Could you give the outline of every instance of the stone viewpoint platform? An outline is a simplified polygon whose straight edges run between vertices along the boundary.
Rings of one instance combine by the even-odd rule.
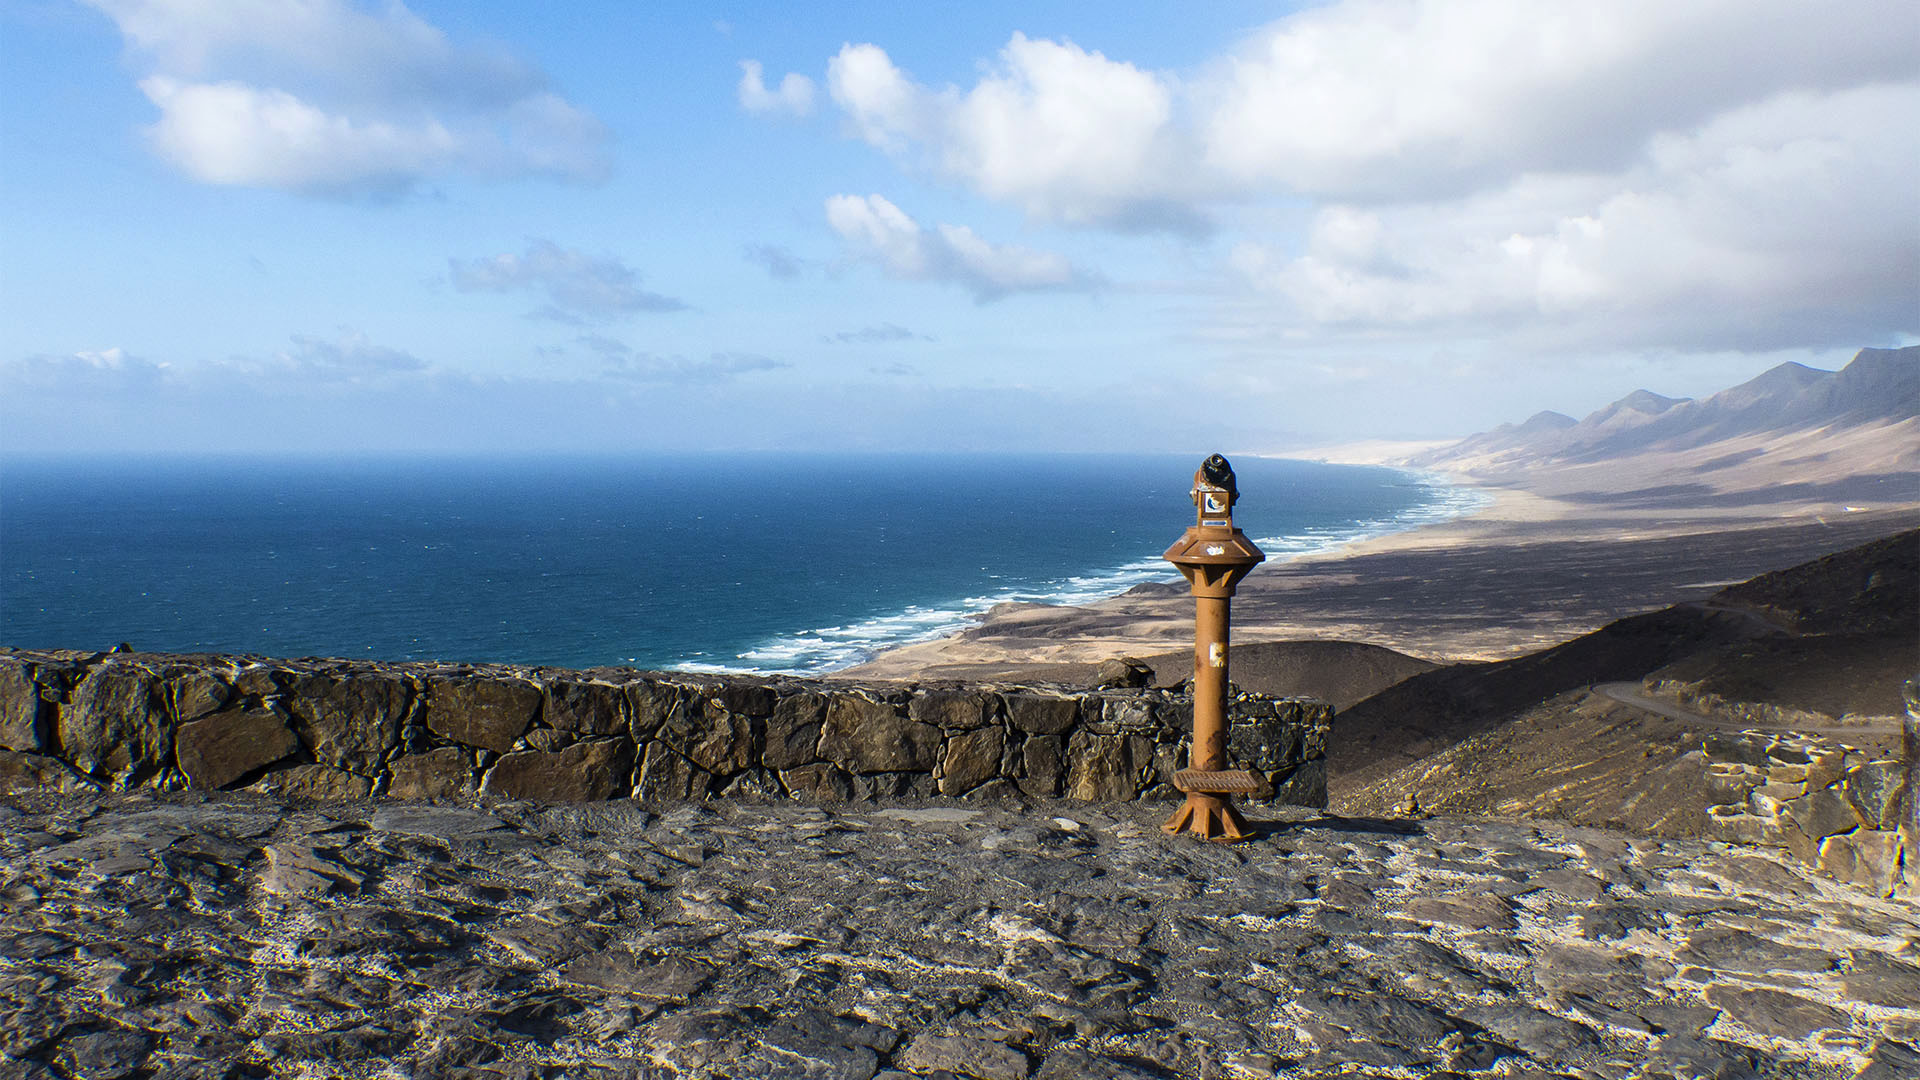
[[[115,794],[14,794],[0,803],[0,1077],[462,1077],[466,1078],[971,1077],[981,1080],[1141,1080],[1174,1077],[1911,1077],[1920,1074],[1920,912],[1805,873],[1780,852],[1489,819],[1345,820],[1298,807],[1263,808],[1255,841],[1227,848],[1163,835],[1164,806],[1047,801],[1022,808],[923,800],[835,807],[750,798],[650,807],[626,800],[562,805],[490,800],[434,805],[384,800],[313,802],[255,794],[137,791]]]

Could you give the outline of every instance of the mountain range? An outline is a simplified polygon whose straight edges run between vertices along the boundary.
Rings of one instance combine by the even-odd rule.
[[[1519,424],[1507,424],[1457,443],[1404,459],[1408,465],[1431,467],[1460,465],[1480,469],[1503,466],[1590,462],[1650,452],[1689,450],[1744,436],[1903,424],[1920,416],[1920,345],[1897,349],[1863,349],[1840,371],[1823,371],[1794,362],[1782,363],[1753,379],[1703,399],[1671,398],[1641,388],[1580,420],[1546,410]],[[1914,458],[1920,463],[1920,442],[1916,442]]]
[[[1890,505],[1920,502],[1920,345],[1894,349],[1863,348],[1841,371],[1825,371],[1789,361],[1746,382],[1701,399],[1672,398],[1642,388],[1580,420],[1551,411],[1397,460],[1396,464],[1455,472],[1496,483],[1525,476],[1530,488],[1560,497],[1586,495],[1641,509],[1665,499],[1711,505],[1717,500],[1755,506],[1766,491],[1801,500]]]

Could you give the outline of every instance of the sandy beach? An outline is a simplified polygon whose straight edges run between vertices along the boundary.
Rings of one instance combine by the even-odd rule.
[[[1293,641],[1359,641],[1435,662],[1505,659],[1555,644],[1629,615],[1707,596],[1728,584],[1920,525],[1920,494],[1910,474],[1739,473],[1714,484],[1672,482],[1675,475],[1698,479],[1657,460],[1622,468],[1553,470],[1492,480],[1453,474],[1453,482],[1481,487],[1491,503],[1472,515],[1261,567],[1242,585],[1233,605],[1234,644]],[[891,650],[838,675],[868,679],[1084,679],[1098,661],[1117,656],[1177,655],[1191,644],[1193,604],[1171,571],[1168,584],[1145,584],[1111,599],[1084,606],[1002,605],[976,626],[942,639]],[[1235,681],[1264,690],[1260,672],[1235,658]],[[1169,542],[1187,522],[1168,522]]]

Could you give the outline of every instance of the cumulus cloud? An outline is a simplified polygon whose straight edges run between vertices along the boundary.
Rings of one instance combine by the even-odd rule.
[[[1683,132],[1723,112],[1787,91],[1837,90],[1915,74],[1910,37],[1891,30],[1916,26],[1911,7],[1892,0],[1810,6],[1787,0],[1713,0],[1684,4],[1629,0],[1603,5],[1532,5],[1506,0],[1347,0],[1282,19],[1248,38],[1239,51],[1202,74],[1192,87],[1202,167],[1227,187],[1282,185],[1290,190],[1350,197],[1423,197],[1458,194],[1529,172],[1611,170],[1631,164],[1650,137],[1662,132]]]
[[[748,111],[757,114],[784,113],[796,116],[808,116],[813,110],[815,89],[812,80],[797,73],[787,73],[775,88],[769,88],[764,84],[762,64],[755,60],[744,60],[739,63],[743,73],[737,85],[737,94],[740,105]]]
[[[879,45],[847,44],[829,61],[828,89],[859,137],[891,153],[920,153],[937,168],[981,193],[1066,223],[1124,225],[1202,213],[1210,201],[1260,197],[1277,192],[1374,198],[1456,195],[1527,172],[1605,169],[1625,165],[1658,133],[1687,130],[1710,117],[1781,92],[1836,90],[1913,77],[1920,66],[1897,27],[1916,28],[1911,8],[1893,0],[1813,7],[1788,0],[1709,0],[1684,6],[1647,0],[1545,9],[1508,0],[1348,0],[1290,15],[1248,36],[1236,51],[1186,76],[1150,71],[1074,45],[1015,34],[972,88],[924,86],[899,69]]]
[[[563,248],[549,240],[539,239],[530,242],[525,252],[468,260],[449,258],[452,284],[462,292],[496,292],[537,291],[545,293],[549,303],[532,313],[539,317],[571,322],[607,320],[640,312],[660,312],[686,309],[685,302],[639,288],[640,275],[615,257],[589,255]]]
[[[1174,124],[1174,90],[1161,76],[1064,42],[1030,39],[1018,32],[972,90],[932,89],[913,83],[877,45],[848,44],[829,62],[828,89],[863,140],[900,155],[921,147],[939,169],[991,197],[1010,201],[1037,216],[1077,223],[1194,225],[1200,215],[1179,203],[1188,194],[1183,141]]]
[[[822,335],[822,340],[831,344],[869,344],[911,341],[930,341],[934,339],[893,323],[883,322],[855,330],[843,331],[828,335]]]
[[[836,195],[825,201],[828,224],[839,234],[853,257],[875,263],[892,277],[956,283],[972,293],[977,302],[989,302],[1017,292],[1087,289],[1097,285],[1096,279],[1073,266],[1064,256],[1019,246],[992,244],[967,227],[943,224],[927,230],[881,195]]]
[[[397,0],[367,12],[344,0],[85,0],[114,20],[131,50],[150,70],[138,85],[161,114],[147,134],[156,152],[187,174],[206,183],[270,188],[320,195],[398,194],[432,178],[454,174],[494,177],[537,175],[576,181],[595,181],[606,174],[605,135],[598,121],[551,90],[543,73],[497,49],[456,45]]]
[[[1289,255],[1249,242],[1234,251],[1234,264],[1253,284],[1284,301],[1295,320],[1325,329],[1416,334],[1498,332],[1554,344],[1763,350],[1856,344],[1866,335],[1913,328],[1912,283],[1920,277],[1920,236],[1890,223],[1912,220],[1908,182],[1920,165],[1920,136],[1901,119],[1920,111],[1920,87],[1881,86],[1833,94],[1792,94],[1724,114],[1691,133],[1654,139],[1641,162],[1618,175],[1527,175],[1489,192],[1441,202],[1380,205],[1326,204],[1314,215],[1304,252]]]
[[[1316,334],[1512,336],[1531,346],[1629,347],[1657,343],[1704,350],[1821,347],[1916,332],[1911,286],[1920,270],[1909,189],[1920,162],[1912,118],[1920,88],[1920,11],[1894,0],[1813,6],[1782,0],[1539,6],[1509,0],[1339,0],[1299,11],[1246,35],[1231,52],[1182,73],[1149,70],[1066,42],[1013,36],[969,87],[921,84],[874,44],[846,44],[829,64],[827,88],[852,133],[901,162],[1048,221],[1123,230],[1253,223],[1271,231],[1238,237],[1230,265],[1259,292],[1231,315],[1304,341]],[[835,225],[898,276],[936,276],[928,242],[870,205]]]

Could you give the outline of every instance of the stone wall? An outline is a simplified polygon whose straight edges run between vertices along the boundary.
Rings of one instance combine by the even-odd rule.
[[[1870,760],[1856,748],[1826,737],[1787,732],[1748,731],[1715,735],[1706,740],[1709,835],[1720,840],[1785,848],[1801,862],[1834,879],[1849,882],[1884,896],[1920,896],[1920,824],[1914,821],[1913,783],[1908,765],[1897,759]]]
[[[1179,691],[1146,688],[1085,691],[1043,686],[862,684],[738,676],[705,676],[605,668],[582,671],[504,666],[268,659],[248,656],[54,652],[0,649],[0,790],[250,789],[323,799],[387,796],[416,799],[485,795],[546,800],[678,800],[741,795],[836,801],[935,795],[985,799],[1016,794],[1104,801],[1175,797],[1170,775],[1186,764],[1192,702]],[[1254,800],[1325,806],[1325,745],[1332,709],[1319,701],[1237,694],[1230,706],[1232,760],[1266,782]]]

